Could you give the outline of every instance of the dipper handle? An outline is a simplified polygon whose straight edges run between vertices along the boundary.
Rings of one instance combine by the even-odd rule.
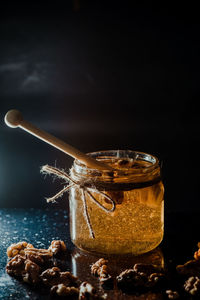
[[[77,149],[61,140],[54,136],[36,127],[27,121],[23,119],[23,117],[20,111],[14,109],[9,111],[8,111],[6,115],[5,116],[5,122],[8,126],[12,128],[16,128],[18,127],[24,130],[49,144],[65,153],[80,161],[88,167],[93,169],[106,170],[113,170],[110,166],[101,162],[100,162],[93,158],[83,153]]]

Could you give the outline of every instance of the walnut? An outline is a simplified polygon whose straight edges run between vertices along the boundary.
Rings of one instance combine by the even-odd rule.
[[[165,274],[154,271],[158,271],[158,268],[154,267],[153,265],[141,264],[135,264],[133,269],[127,269],[117,276],[117,284],[119,288],[124,289],[141,289],[145,289],[149,290],[151,288],[158,287],[162,287],[163,283],[165,283],[166,278]]]
[[[109,289],[113,287],[113,279],[111,275],[107,274],[106,276],[101,276],[99,277],[99,281],[102,287],[107,289],[108,287]]]
[[[195,252],[194,255],[195,260],[200,260],[200,249],[197,249],[199,250]]]
[[[50,247],[48,249],[53,255],[57,255],[61,253],[66,252],[67,248],[64,242],[65,241],[59,240],[53,240],[51,243]]]
[[[89,283],[88,282],[84,282],[80,285],[79,292],[79,300],[90,300],[95,299],[97,298],[96,291],[93,286]]]
[[[199,276],[200,274],[200,260],[191,260],[182,265],[177,265],[176,269],[177,271],[180,275],[193,276]]]
[[[94,275],[99,277],[100,284],[104,287],[110,287],[110,289],[113,285],[113,280],[112,276],[108,273],[108,267],[107,265],[108,261],[103,258],[101,258],[95,263],[91,266],[91,273]]]
[[[53,294],[57,294],[59,296],[63,296],[61,297],[68,296],[74,296],[79,295],[79,289],[75,287],[71,286],[73,287],[68,287],[61,283],[62,284],[54,285],[51,289],[51,293]]]
[[[24,249],[24,253],[27,258],[31,260],[40,265],[52,258],[52,254],[49,250],[45,249],[39,249],[32,247],[28,247]]]
[[[63,283],[67,286],[76,286],[77,284],[77,279],[79,279],[70,272],[66,271],[67,272],[60,272],[60,277],[61,283]]]
[[[47,285],[51,286],[56,285],[60,283],[61,283],[60,280],[60,276],[61,270],[57,267],[52,267],[54,268],[50,268],[44,271],[40,276],[44,284]]]
[[[38,282],[40,280],[39,276],[40,272],[40,267],[36,264],[28,259],[24,259],[26,258],[19,255],[16,255],[13,259],[9,261],[6,267],[6,270],[9,275],[14,276],[21,277],[25,282],[34,284]]]
[[[25,258],[30,260],[39,265],[43,265],[45,261],[49,260],[52,256],[52,253],[49,251],[45,249],[38,249],[34,248],[32,244],[23,241],[15,244],[10,245],[7,250],[7,253],[8,257],[14,257],[18,254],[22,255],[20,256],[25,256]]]
[[[27,253],[26,258],[39,265],[40,266],[42,266],[44,264],[44,260],[41,256],[34,254],[28,254]]]
[[[127,269],[119,274],[116,278],[118,287],[122,289],[131,289],[135,287],[140,287],[144,286],[147,281],[147,278],[144,276],[139,274],[135,271],[132,269]]]
[[[151,288],[157,286],[161,286],[164,282],[165,284],[166,276],[162,273],[153,273],[148,276],[148,280],[146,284],[145,284],[146,286]]]
[[[102,269],[101,268],[102,266],[106,266],[107,268],[107,265],[108,261],[103,258],[100,258],[99,260],[94,263],[91,267],[91,273],[96,276],[99,276]]]
[[[17,255],[7,263],[6,268],[7,273],[12,276],[21,276],[23,271],[24,271],[25,265],[24,267],[25,263],[25,258],[18,254],[19,255]]]
[[[44,249],[37,249],[31,244],[23,241],[15,244],[10,245],[7,250],[7,254],[10,258],[15,256],[18,254],[22,255],[20,256],[25,256],[26,258],[31,260],[36,263],[40,265],[44,263],[44,261],[46,261],[52,257],[52,253],[48,250]]]
[[[200,260],[200,241],[198,244],[198,248],[199,248],[194,254],[195,261],[196,260]]]
[[[145,275],[148,276],[153,273],[159,273],[160,269],[151,264],[138,263],[133,266],[133,270],[137,273],[141,275]]]
[[[28,283],[34,284],[40,281],[40,279],[39,275],[41,270],[39,266],[35,263],[30,260],[27,259],[25,262],[25,271],[22,275],[23,281],[24,281]]]
[[[166,294],[169,300],[170,299],[176,299],[180,298],[179,293],[177,291],[167,290],[166,289]]]
[[[192,295],[193,296],[198,296],[196,295],[200,296],[200,279],[199,277],[195,277],[193,276],[189,278],[188,279],[185,283],[184,286],[185,291]]]
[[[17,255],[17,254],[24,255],[24,250],[27,246],[28,247],[30,248],[34,246],[31,244],[26,243],[28,242],[23,241],[21,242],[15,243],[10,245],[7,249],[7,255],[10,259],[11,258]]]
[[[77,284],[77,277],[73,276],[70,272],[61,272],[60,268],[54,267],[44,271],[40,276],[42,280],[45,285],[52,286],[57,285],[62,283],[66,286],[70,287],[71,286],[76,286]]]
[[[44,284],[47,285],[51,286],[56,285],[62,282],[59,282],[60,278],[60,274],[61,270],[59,268],[55,267],[52,268],[50,268],[44,271],[40,276]]]

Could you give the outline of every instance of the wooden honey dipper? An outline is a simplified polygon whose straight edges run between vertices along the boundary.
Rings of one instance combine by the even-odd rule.
[[[113,170],[113,168],[112,167],[97,160],[83,153],[77,149],[61,140],[54,136],[34,126],[34,125],[23,119],[23,117],[20,111],[14,109],[7,112],[4,119],[6,124],[10,127],[12,128],[16,128],[18,127],[24,130],[42,140],[56,148],[69,155],[78,160],[84,164],[88,167],[93,169],[106,170]]]

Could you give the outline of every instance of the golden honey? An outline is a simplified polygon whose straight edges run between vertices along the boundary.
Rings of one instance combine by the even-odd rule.
[[[70,189],[70,231],[72,241],[78,248],[89,251],[108,254],[125,254],[129,253],[137,255],[148,252],[158,246],[163,239],[164,219],[164,188],[161,180],[159,163],[157,158],[148,154],[134,151],[115,150],[111,151],[106,151],[90,153],[91,156],[113,167],[114,171],[102,171],[92,170],[87,168],[76,160],[71,170],[71,175],[74,180],[80,182],[84,182],[85,188],[85,204],[83,197],[83,189],[79,186],[75,186]],[[99,191],[103,192],[111,198],[115,204],[115,209],[112,213],[110,210],[112,206],[111,202]],[[93,238],[91,233],[87,219],[87,214],[94,234]],[[88,187],[96,202],[91,197],[87,192]],[[107,211],[98,206],[96,201],[105,207]]]

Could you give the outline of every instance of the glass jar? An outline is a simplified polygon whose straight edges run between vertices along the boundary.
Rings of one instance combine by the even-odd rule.
[[[90,153],[88,155],[113,167],[113,171],[101,171],[88,168],[76,159],[70,171],[71,177],[77,184],[71,187],[69,196],[70,212],[70,232],[72,242],[80,249],[99,253],[112,254],[125,254],[130,253],[136,255],[148,252],[158,246],[163,239],[164,221],[164,187],[161,179],[159,162],[156,157],[145,153],[128,150],[110,150]]]

